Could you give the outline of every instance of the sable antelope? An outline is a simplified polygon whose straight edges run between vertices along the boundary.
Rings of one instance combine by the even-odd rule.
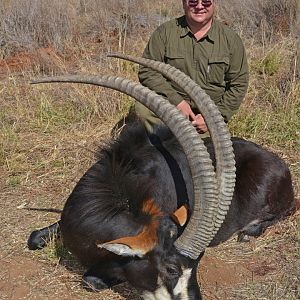
[[[258,236],[271,224],[288,215],[295,208],[295,203],[290,173],[288,167],[279,157],[251,142],[235,138],[231,140],[225,123],[217,108],[207,95],[187,76],[170,66],[157,62],[125,56],[115,55],[152,67],[181,86],[196,104],[207,122],[211,137],[203,142],[189,121],[170,103],[145,87],[125,79],[111,76],[77,76],[51,77],[33,82],[74,82],[98,85],[112,88],[128,94],[148,107],[169,127],[171,133],[162,128],[152,135],[148,135],[140,124],[135,123],[125,127],[118,138],[107,147],[98,151],[97,161],[80,179],[66,202],[59,222],[31,233],[28,242],[29,249],[42,248],[52,234],[61,233],[64,245],[88,268],[83,277],[84,283],[96,289],[107,288],[124,281],[128,281],[142,292],[144,299],[202,299],[196,277],[197,265],[206,247],[218,245],[236,233]]]

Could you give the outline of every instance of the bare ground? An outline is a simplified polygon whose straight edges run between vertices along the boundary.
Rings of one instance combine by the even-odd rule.
[[[1,249],[0,272],[0,299],[140,299],[137,292],[129,286],[124,284],[118,286],[113,290],[108,290],[101,292],[88,292],[81,287],[80,280],[83,270],[71,256],[60,253],[55,253],[53,245],[48,249],[33,252],[28,250],[26,246],[26,241],[32,229],[49,224],[58,218],[58,214],[35,211],[29,211],[18,207],[26,206],[45,208],[61,208],[63,201],[62,187],[45,182],[29,187],[5,188],[5,174],[2,173],[1,192]],[[270,290],[270,298],[263,297],[259,299],[280,299],[277,295],[281,295],[283,299],[296,299],[299,295],[299,232],[297,237],[297,233],[300,217],[299,213],[273,227],[257,240],[253,240],[249,243],[237,243],[234,239],[214,249],[209,249],[201,262],[199,269],[199,279],[206,299],[258,299],[253,296],[253,290]],[[277,287],[281,291],[274,291]],[[40,203],[45,200],[44,206]]]

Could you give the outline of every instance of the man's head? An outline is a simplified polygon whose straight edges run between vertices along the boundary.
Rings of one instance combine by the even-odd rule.
[[[184,11],[189,25],[194,27],[203,26],[204,26],[212,21],[213,16],[215,7],[215,0],[182,0]]]

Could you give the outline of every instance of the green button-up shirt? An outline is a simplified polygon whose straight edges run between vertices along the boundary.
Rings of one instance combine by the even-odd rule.
[[[189,76],[205,90],[218,107],[225,120],[228,121],[231,117],[238,109],[246,93],[248,84],[248,68],[245,50],[242,42],[239,36],[232,30],[215,19],[213,20],[211,28],[203,38],[197,41],[187,25],[185,16],[166,22],[156,29],[152,35],[146,47],[143,55],[144,57],[167,63],[179,69]],[[165,97],[175,105],[179,104],[182,100],[188,100],[187,95],[174,83],[165,78],[157,72],[145,67],[141,67],[139,73],[139,78],[141,83]]]

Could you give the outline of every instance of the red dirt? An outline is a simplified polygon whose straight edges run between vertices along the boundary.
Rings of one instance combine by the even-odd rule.
[[[251,278],[251,271],[247,268],[245,264],[240,262],[228,262],[212,256],[204,256],[201,261],[200,268],[200,280],[203,286],[209,287],[214,286],[216,287],[221,286],[232,286],[238,284],[243,283],[247,281],[247,279]]]
[[[0,260],[0,269],[4,270],[4,275],[0,280],[0,299],[28,299],[32,296],[38,295],[36,290],[33,294],[33,286],[37,286],[31,282],[35,280],[40,285],[41,283],[41,270],[48,267],[37,259],[27,257],[28,253],[23,255]],[[252,271],[247,268],[246,264],[238,262],[237,263],[227,262],[209,255],[206,255],[201,261],[200,274],[200,278],[202,289],[212,291],[223,286],[229,287],[248,282],[252,277]],[[54,287],[53,282],[57,281],[58,278],[47,277],[43,279],[45,285],[49,285]],[[58,271],[55,272],[55,266],[48,266],[49,269],[58,274],[52,276],[63,276],[62,274],[66,272],[61,266]],[[253,265],[254,270],[265,270],[266,265]],[[76,293],[72,293],[72,299],[80,299],[80,295],[76,295]],[[67,287],[60,286],[61,293]],[[69,278],[66,280],[70,280],[69,285],[72,285],[72,279]],[[51,296],[47,299],[55,299],[56,296],[52,298]],[[65,291],[67,296],[70,292]]]
[[[8,297],[11,299],[18,299],[25,298],[30,292],[30,286],[26,282],[26,280],[36,274],[39,263],[27,258],[23,256],[18,256],[11,259],[5,259],[1,260],[0,265],[0,269],[5,271],[5,278],[0,280],[0,294],[3,298]]]
[[[25,71],[32,70],[36,66],[45,65],[51,65],[53,66],[58,65],[61,60],[59,56],[52,47],[48,47],[42,48],[36,50],[32,52],[21,52],[13,56],[7,58],[0,61],[0,80],[9,74],[23,73]]]

